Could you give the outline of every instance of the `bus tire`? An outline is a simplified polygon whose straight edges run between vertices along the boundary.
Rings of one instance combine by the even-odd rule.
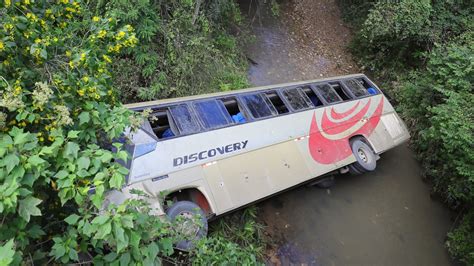
[[[353,175],[359,175],[363,173],[364,172],[362,172],[358,169],[356,168],[354,164],[350,164],[349,166],[348,164],[349,172]]]
[[[185,239],[179,241],[175,244],[175,248],[180,250],[187,251],[191,250],[194,246],[194,243],[207,235],[208,229],[208,222],[204,213],[202,209],[198,205],[193,202],[189,201],[178,201],[171,206],[166,212],[171,221],[176,221],[179,217],[183,217],[183,223],[181,224],[182,228],[177,228],[178,233],[180,230],[185,235]]]
[[[352,151],[356,159],[356,163],[353,163],[353,167],[360,172],[367,172],[375,170],[376,166],[376,156],[375,154],[369,145],[365,143],[362,139],[359,138],[352,141],[351,146]]]

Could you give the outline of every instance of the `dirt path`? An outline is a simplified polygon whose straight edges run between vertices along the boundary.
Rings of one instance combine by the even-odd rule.
[[[340,18],[339,10],[333,1],[327,0],[320,1],[304,0],[293,4],[286,2],[282,4],[280,16],[276,18],[270,14],[269,10],[260,8],[260,16],[255,17],[253,24],[253,30],[257,40],[246,49],[250,58],[258,64],[250,66],[249,78],[253,85],[263,85],[286,82],[312,79],[360,72],[346,48],[351,38],[349,29],[344,26]]]
[[[383,154],[375,172],[358,176],[344,175],[338,177],[336,186],[328,190],[323,190],[313,187],[300,187],[274,197],[259,204],[262,218],[268,226],[270,234],[281,243],[276,247],[275,257],[279,257],[283,265],[448,265],[452,263],[444,247],[444,238],[451,225],[451,214],[439,203],[432,201],[429,196],[429,186],[423,183],[420,174],[420,169],[412,153],[405,145]],[[254,20],[253,29],[257,41],[247,49],[249,57],[257,63],[249,69],[249,79],[255,85],[264,85],[360,72],[346,49],[351,37],[350,32],[342,23],[339,12],[334,0],[301,0],[291,4],[285,3],[281,6],[282,12],[280,17],[274,18],[268,11],[260,10],[261,18]]]

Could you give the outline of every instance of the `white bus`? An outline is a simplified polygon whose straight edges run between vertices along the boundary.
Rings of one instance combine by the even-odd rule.
[[[172,220],[179,216],[188,217],[197,213],[201,215],[203,226],[193,231],[197,238],[207,233],[207,219],[233,210],[305,182],[316,180],[336,171],[358,173],[374,170],[380,154],[410,138],[406,127],[380,89],[363,74],[358,74],[324,79],[275,85],[203,95],[138,103],[126,106],[132,110],[140,111],[150,108],[152,112],[149,118],[137,132],[127,134],[132,144],[129,148],[133,158],[127,163],[130,170],[126,186],[120,191],[109,192],[108,202],[119,203],[125,199],[134,196],[129,192],[136,188],[146,193],[157,215],[167,214]],[[163,206],[161,197],[164,191],[167,195],[165,201],[172,202],[171,206]],[[180,248],[188,248],[190,242],[179,242]]]

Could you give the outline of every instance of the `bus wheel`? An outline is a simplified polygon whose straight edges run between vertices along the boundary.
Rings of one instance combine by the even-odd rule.
[[[187,251],[191,250],[194,246],[194,243],[207,235],[208,227],[208,222],[204,213],[200,207],[193,202],[187,201],[178,201],[171,206],[166,212],[171,221],[176,222],[175,228],[178,233],[178,241],[175,245],[176,249]]]
[[[351,174],[355,175],[359,175],[363,173],[364,172],[359,171],[355,166],[356,165],[352,164],[348,165],[349,171]]]
[[[351,144],[351,148],[354,155],[357,161],[351,165],[350,169],[352,168],[353,172],[357,172],[357,171],[362,173],[375,170],[376,166],[376,156],[370,146],[360,139],[355,139]]]

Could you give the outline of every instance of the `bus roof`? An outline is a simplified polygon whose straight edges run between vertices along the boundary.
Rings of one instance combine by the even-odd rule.
[[[350,78],[363,77],[367,78],[364,74],[358,73],[360,74],[355,74],[339,76],[327,78],[295,82],[278,84],[263,86],[234,90],[229,91],[204,94],[182,97],[177,98],[163,99],[152,101],[148,101],[129,104],[126,104],[125,107],[131,109],[139,109],[154,106],[165,104],[194,100],[212,97],[231,95],[238,93],[242,93],[247,92],[286,87],[306,84],[311,83],[315,83],[327,81],[332,81]]]

